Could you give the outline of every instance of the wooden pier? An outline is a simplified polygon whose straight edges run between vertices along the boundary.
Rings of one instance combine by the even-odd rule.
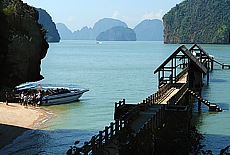
[[[90,154],[97,155],[114,155],[119,154],[123,155],[128,154],[151,154],[156,148],[157,144],[161,142],[159,137],[166,128],[170,128],[171,135],[176,136],[178,135],[173,129],[177,127],[183,128],[183,134],[187,134],[191,120],[192,110],[192,98],[198,99],[198,105],[199,109],[201,102],[208,107],[210,111],[217,112],[221,112],[222,110],[219,106],[202,98],[200,93],[203,85],[203,78],[205,74],[208,82],[209,80],[209,74],[213,69],[213,63],[218,61],[215,60],[204,51],[199,45],[195,44],[188,50],[183,44],[167,58],[153,73],[158,73],[158,91],[149,96],[141,102],[134,104],[127,104],[124,99],[116,103],[115,104],[114,122],[112,122],[96,135],[92,137],[90,141],[84,143],[86,144],[77,150],[79,155],[81,153],[86,155]]]

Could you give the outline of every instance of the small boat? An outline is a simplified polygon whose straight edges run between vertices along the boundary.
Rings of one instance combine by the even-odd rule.
[[[98,41],[96,41],[96,44],[102,44],[102,42]]]
[[[73,87],[69,87],[51,86],[42,86],[41,84],[29,83],[27,84],[23,84],[16,87],[17,91],[20,92],[25,92],[26,94],[35,93],[40,94],[38,95],[43,97],[42,98],[39,103],[41,105],[45,106],[61,104],[68,103],[76,101],[78,101],[81,96],[86,92],[90,90],[86,89],[84,89]]]

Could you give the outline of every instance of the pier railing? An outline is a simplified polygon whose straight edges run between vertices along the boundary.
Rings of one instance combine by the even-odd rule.
[[[106,145],[113,140],[114,137],[117,136],[119,137],[119,134],[130,134],[130,126],[132,122],[138,115],[141,110],[139,106],[138,106],[125,113],[120,119],[116,119],[113,123],[112,121],[109,126],[106,126],[104,130],[100,131],[98,135],[93,136],[89,142],[85,142],[83,146],[79,149],[81,154],[82,152],[84,155],[88,155],[90,153],[95,154],[99,154],[104,151]],[[152,116],[140,129],[140,130],[133,135],[133,139],[138,142],[139,137],[143,135],[143,133],[147,130],[152,132],[157,128],[161,126],[165,116],[165,105],[164,105],[154,114]],[[121,101],[117,102],[115,106],[120,105],[120,106],[125,104],[125,99]],[[141,103],[137,105],[145,104],[149,101],[148,97],[144,103]],[[129,139],[129,142],[126,143],[126,145],[134,141]],[[123,136],[124,139],[127,136]]]
[[[168,105],[176,105],[184,95],[187,91],[188,89],[188,82],[186,83],[184,83],[176,94],[170,98],[167,102]]]
[[[160,98],[161,100],[162,96],[164,96],[167,91],[172,87],[172,84],[170,83],[168,83],[166,84],[160,88],[159,89],[155,94],[154,92],[154,103],[156,103]]]

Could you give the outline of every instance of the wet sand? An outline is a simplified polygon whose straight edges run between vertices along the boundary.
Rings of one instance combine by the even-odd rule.
[[[37,108],[30,106],[27,107],[29,108],[26,108],[17,103],[9,103],[8,107],[5,103],[0,102],[0,149],[7,145],[12,143],[14,139],[18,138],[17,137],[22,135],[25,131],[29,130],[36,129],[37,124],[43,120],[47,117],[43,108]]]

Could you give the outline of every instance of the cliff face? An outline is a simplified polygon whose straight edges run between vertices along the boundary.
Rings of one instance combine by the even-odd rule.
[[[52,20],[51,16],[44,10],[40,8],[35,9],[39,12],[39,16],[38,23],[40,23],[47,32],[45,37],[48,42],[58,42],[60,41],[60,37],[57,29],[55,24]]]
[[[226,44],[230,42],[230,1],[230,0],[220,0],[216,1],[214,0],[186,0],[172,8],[168,13],[164,15],[163,19],[164,23],[164,42],[167,43],[205,43]]]
[[[40,73],[40,68],[41,60],[46,56],[47,50],[49,46],[45,39],[45,32],[40,24],[38,24],[38,12],[34,8],[29,6],[25,4],[20,0],[2,0],[0,3],[0,15],[1,25],[0,30],[1,34],[0,39],[1,39],[0,64],[0,76],[1,74],[0,83],[0,91],[6,88],[13,88],[17,85],[26,82],[41,80],[43,77]]]

